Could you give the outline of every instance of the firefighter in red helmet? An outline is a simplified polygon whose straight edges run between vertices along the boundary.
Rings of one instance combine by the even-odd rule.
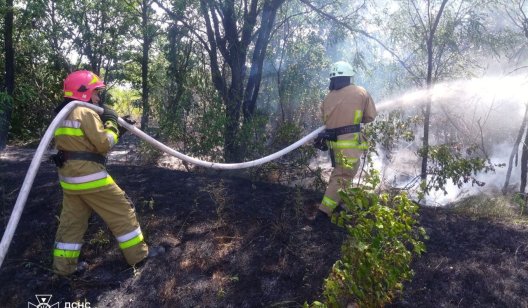
[[[117,143],[119,136],[118,116],[115,111],[105,106],[103,114],[99,115],[91,109],[80,106],[75,107],[54,133],[56,146],[59,151],[53,158],[58,167],[60,184],[63,190],[63,205],[53,251],[53,270],[57,275],[69,275],[76,271],[84,234],[87,229],[89,218],[93,211],[102,218],[116,238],[128,264],[133,265],[145,259],[149,252],[136,216],[132,203],[108,173],[105,165],[107,152]],[[77,100],[98,105],[100,101],[100,91],[105,88],[104,82],[95,74],[85,69],[71,73],[64,81],[64,100],[55,111],[59,111],[71,101]]]

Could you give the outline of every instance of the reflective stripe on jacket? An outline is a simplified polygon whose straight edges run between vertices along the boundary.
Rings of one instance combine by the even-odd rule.
[[[96,112],[88,108],[82,107],[76,107],[54,132],[56,146],[57,150],[89,152],[96,153],[106,156],[107,152],[118,142],[118,129],[112,125],[104,125]],[[100,189],[115,183],[106,170],[104,166],[96,162],[79,160],[68,160],[59,171],[60,184],[65,192],[74,193],[92,192],[96,189]]]

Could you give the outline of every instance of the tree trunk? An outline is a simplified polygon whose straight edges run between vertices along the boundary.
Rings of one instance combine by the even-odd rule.
[[[13,104],[13,96],[15,84],[15,65],[13,41],[13,0],[6,0],[6,10],[4,24],[4,36],[5,68],[5,85],[3,90],[6,92],[7,96],[3,96],[3,98],[0,102],[0,150],[2,150],[6,147],[11,119]]]
[[[150,114],[149,91],[148,78],[149,62],[148,64],[150,46],[152,41],[148,29],[148,14],[149,4],[147,0],[143,0],[142,9],[142,25],[143,35],[142,52],[141,71],[142,81],[142,113],[141,124],[140,128],[144,130],[148,128]]]
[[[210,60],[212,81],[225,106],[226,120],[224,128],[224,158],[226,162],[238,161],[242,156],[239,138],[240,124],[240,116],[243,108],[244,119],[250,119],[255,109],[255,104],[259,89],[262,73],[263,62],[277,9],[286,0],[267,0],[260,9],[258,0],[245,1],[243,15],[240,19],[236,16],[238,11],[233,0],[225,1],[214,1],[200,0],[200,10],[204,17],[207,40],[200,40],[208,54]],[[247,58],[253,38],[256,34],[257,38],[251,60],[250,76],[247,76],[246,69]],[[259,14],[261,14],[260,21],[260,28],[255,30]],[[225,63],[230,69],[226,72],[225,67],[219,68]],[[221,55],[224,61],[219,61],[218,55]],[[176,19],[180,19],[180,16],[172,15]]]
[[[253,51],[251,68],[245,91],[243,107],[244,121],[246,122],[250,121],[254,113],[256,107],[256,103],[260,87],[262,77],[263,63],[265,59],[266,52],[270,37],[272,28],[275,20],[277,10],[285,0],[276,0],[265,4],[262,13],[261,22],[261,26],[259,30],[259,34]]]
[[[243,49],[235,41],[232,47],[229,51],[230,57],[226,59],[228,64],[231,69],[231,79],[229,88],[224,99],[226,118],[226,123],[224,127],[224,158],[226,162],[231,163],[239,161],[241,157],[238,138],[240,127],[240,120],[241,108],[243,100],[243,86],[246,75],[246,67],[245,63],[247,48]],[[237,34],[226,30],[226,37]]]
[[[525,192],[527,179],[528,149],[528,143],[527,145],[528,139],[528,134],[525,134],[525,138],[523,143],[521,161],[521,180],[520,191],[523,195]]]
[[[426,181],[427,174],[427,170],[429,147],[429,128],[430,124],[431,102],[431,95],[429,91],[433,84],[433,78],[432,74],[434,65],[433,60],[434,55],[433,51],[434,43],[434,39],[437,27],[442,16],[443,12],[448,0],[443,0],[437,14],[436,15],[434,21],[430,26],[429,32],[427,36],[427,40],[426,43],[428,60],[427,73],[426,81],[428,93],[427,98],[427,102],[425,107],[424,116],[424,122],[423,153],[422,162],[421,179]]]
[[[429,146],[429,128],[430,124],[431,102],[432,99],[429,90],[431,89],[432,81],[432,72],[433,68],[432,59],[433,55],[432,46],[432,37],[428,42],[427,46],[428,52],[428,61],[427,80],[426,78],[428,92],[427,96],[427,100],[424,112],[424,128],[423,143],[421,173],[421,179],[425,181],[427,176],[427,169]]]
[[[507,187],[508,187],[512,169],[513,165],[513,160],[515,156],[518,152],[519,145],[523,135],[526,128],[528,116],[528,104],[523,118],[523,120],[520,128],[515,142],[513,146],[511,154],[510,153],[508,168],[504,185],[502,191],[504,196],[507,192]]]

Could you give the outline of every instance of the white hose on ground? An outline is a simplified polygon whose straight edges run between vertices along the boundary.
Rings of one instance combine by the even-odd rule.
[[[0,243],[0,267],[1,267],[19,221],[35,177],[42,160],[42,157],[52,139],[56,129],[73,109],[78,106],[83,106],[94,110],[99,113],[103,112],[102,108],[97,106],[79,101],[73,101],[66,105],[58,114],[52,122],[45,133],[34,155],[27,173],[19,193],[7,226]],[[203,161],[183,154],[163,144],[132,125],[119,118],[118,121],[120,125],[124,127],[132,133],[160,150],[178,158],[194,164],[210,168],[226,170],[240,169],[252,167],[269,162],[282,156],[301,146],[301,145],[314,138],[324,130],[325,126],[320,127],[303,138],[282,150],[262,158],[252,161],[240,163],[215,163]]]

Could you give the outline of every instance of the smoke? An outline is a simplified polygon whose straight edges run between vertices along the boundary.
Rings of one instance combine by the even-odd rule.
[[[432,190],[426,198],[426,204],[431,205],[441,206],[449,204],[466,197],[483,194],[497,195],[501,193],[506,178],[507,166],[498,167],[499,164],[507,164],[510,153],[512,148],[512,144],[504,143],[495,146],[493,151],[494,155],[489,159],[495,166],[495,171],[491,171],[487,173],[482,172],[474,175],[477,180],[486,184],[483,186],[473,185],[469,182],[460,188],[449,180],[445,188],[445,192],[441,190],[436,191]],[[394,153],[394,159],[390,162],[383,161],[379,156],[374,161],[374,168],[380,171],[382,175],[382,187],[389,188],[409,189],[411,196],[416,199],[418,190],[421,157],[419,157],[415,151],[405,148]],[[513,166],[511,175],[507,191],[511,192],[518,190],[520,181],[520,168]]]
[[[482,187],[469,183],[464,185],[460,188],[450,182],[446,186],[446,194],[442,191],[433,191],[427,198],[427,203],[433,205],[444,205],[469,196],[486,193],[497,194],[501,191],[505,181],[508,163],[515,137],[517,136],[528,101],[528,75],[516,75],[514,76],[488,77],[454,81],[437,84],[429,90],[413,90],[388,100],[383,101],[376,106],[379,112],[385,112],[399,108],[406,110],[414,110],[427,101],[430,95],[432,103],[432,125],[453,125],[447,131],[468,143],[478,143],[484,148],[492,164],[496,165],[494,172],[476,174],[474,178],[486,184]],[[375,162],[375,168],[381,171],[383,178],[383,184],[388,187],[405,188],[418,183],[421,158],[416,154],[416,149],[421,146],[421,139],[417,138],[414,144],[410,144],[393,153],[391,162],[383,158],[383,153]],[[520,179],[520,168],[513,166],[508,191],[518,190]],[[440,137],[433,135],[431,139],[433,144],[437,140],[441,143]],[[503,167],[496,166],[500,164],[507,164]]]

